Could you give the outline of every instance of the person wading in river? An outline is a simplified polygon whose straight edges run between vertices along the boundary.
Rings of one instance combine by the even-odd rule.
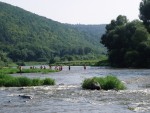
[[[69,65],[69,72],[71,68]]]
[[[22,73],[22,66],[17,67],[19,68],[19,72]]]
[[[86,70],[86,65],[84,65],[84,70]]]

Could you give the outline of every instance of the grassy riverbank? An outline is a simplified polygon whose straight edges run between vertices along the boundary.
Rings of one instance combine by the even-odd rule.
[[[96,77],[85,79],[82,84],[82,88],[85,89],[91,89],[91,85],[95,83],[98,83],[100,85],[101,89],[105,90],[109,90],[113,89],[118,90],[122,90],[126,89],[125,85],[116,77],[111,75],[104,77]]]
[[[58,65],[66,65],[77,66],[81,66],[85,65],[90,66],[109,66],[108,60],[107,56],[104,55],[94,60],[81,60],[67,61],[56,62],[55,64]]]
[[[34,86],[49,85],[55,85],[55,80],[54,80],[50,78],[46,78],[42,80],[38,78],[31,79],[26,77],[14,77],[6,74],[2,74],[1,72],[0,77],[0,87],[4,86],[7,87],[17,87],[30,86]]]
[[[0,73],[6,74],[10,74],[21,73],[46,73],[55,72],[59,72],[57,70],[43,69],[36,68],[34,69],[24,69],[24,67],[21,71],[17,68],[1,68],[0,71]]]
[[[98,60],[85,60],[81,61],[79,60],[77,61],[70,61],[58,62],[54,64],[59,65],[64,65],[77,66],[83,66],[84,65],[91,66],[96,65],[94,64],[98,62]]]
[[[7,87],[16,87],[29,86],[33,86],[48,85],[55,85],[55,80],[54,80],[50,78],[46,78],[42,80],[38,78],[32,79],[25,77],[14,77],[10,75],[7,74],[23,73],[44,73],[57,72],[56,70],[44,69],[37,69],[39,68],[31,69],[22,69],[21,71],[17,68],[1,68],[0,71],[0,87],[4,86]]]

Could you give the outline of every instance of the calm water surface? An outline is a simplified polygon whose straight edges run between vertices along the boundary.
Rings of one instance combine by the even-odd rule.
[[[43,74],[42,73],[36,74],[15,74],[12,76],[26,76],[32,78],[42,78],[49,77],[55,79],[57,84],[54,86],[45,86],[29,87],[19,88],[13,87],[15,88],[10,88],[0,87],[0,113],[136,113],[134,112],[141,113],[150,113],[150,69],[116,69],[101,67],[89,67],[85,70],[79,66],[73,66],[69,72],[68,67],[63,67],[63,71],[55,73]],[[81,88],[81,84],[84,79],[95,76],[105,76],[111,74],[116,76],[125,83],[128,89],[123,91],[102,91],[104,90],[98,91],[96,90],[92,91],[88,90],[84,90]],[[32,99],[27,98],[31,97]]]

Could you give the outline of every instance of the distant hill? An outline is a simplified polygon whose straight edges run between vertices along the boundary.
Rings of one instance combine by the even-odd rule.
[[[62,58],[68,55],[71,56],[79,56],[93,54],[99,55],[106,52],[105,48],[99,43],[101,35],[104,33],[105,29],[105,25],[73,25],[63,24],[32,13],[24,10],[18,7],[13,6],[5,3],[0,2],[0,51],[6,54],[10,58],[14,61],[45,61],[50,59],[56,57]]]
[[[98,46],[98,47],[102,47],[103,49],[103,45],[100,43],[101,37],[105,32],[105,30],[106,24],[94,25],[85,25],[79,24],[77,25],[73,25],[74,28],[78,29],[78,31],[84,33],[84,34],[86,38],[86,40],[90,41],[91,43]]]

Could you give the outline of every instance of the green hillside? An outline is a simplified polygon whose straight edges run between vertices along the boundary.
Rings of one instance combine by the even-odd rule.
[[[98,33],[101,32],[100,34],[96,34],[97,31],[94,30],[94,32],[85,31],[79,28],[79,26],[74,27],[74,26],[66,24],[63,24],[32,13],[11,5],[0,2],[0,52],[14,61],[48,61],[48,60],[56,57],[62,59],[67,56],[90,56],[90,54],[93,54],[97,56],[101,54],[101,53],[105,53],[105,48],[99,44],[100,40],[99,39],[104,32],[105,30],[105,26],[102,27]]]
[[[73,25],[74,29],[75,28],[80,32],[84,33],[84,34],[86,38],[86,40],[90,41],[92,44],[97,46],[98,48],[101,47],[101,49],[104,49],[103,44],[100,43],[101,37],[105,32],[105,30],[106,24],[96,25],[85,25],[80,24],[76,25]]]

